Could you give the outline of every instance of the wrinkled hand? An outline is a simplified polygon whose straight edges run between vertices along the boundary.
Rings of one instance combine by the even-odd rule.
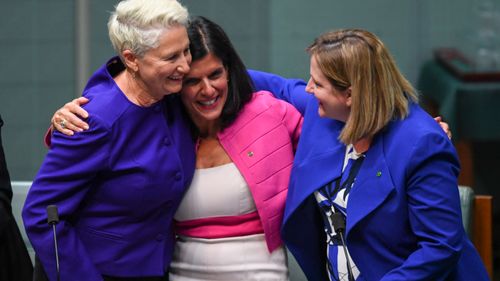
[[[448,123],[447,123],[443,121],[441,116],[438,116],[434,118],[439,124],[441,127],[445,132],[449,138],[450,140],[452,137],[452,133],[449,127]]]
[[[51,119],[51,129],[56,130],[66,135],[71,136],[76,132],[80,132],[89,128],[88,124],[81,120],[80,117],[84,119],[88,117],[88,113],[81,106],[89,102],[88,98],[83,97],[79,97],[67,103],[61,108],[56,111]]]

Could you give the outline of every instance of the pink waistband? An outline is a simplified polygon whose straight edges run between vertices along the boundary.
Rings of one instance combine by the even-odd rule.
[[[214,217],[182,221],[175,221],[175,230],[177,234],[192,237],[212,239],[217,238],[233,237],[240,236],[264,233],[262,225],[257,211],[248,214],[237,216]]]

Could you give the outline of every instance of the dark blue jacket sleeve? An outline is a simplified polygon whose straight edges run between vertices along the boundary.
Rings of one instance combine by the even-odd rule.
[[[275,97],[290,103],[304,116],[307,103],[314,97],[305,91],[306,82],[300,79],[288,79],[274,74],[253,70],[247,70],[253,81],[256,91],[263,90],[270,91]]]
[[[408,214],[411,228],[418,241],[418,246],[412,254],[399,266],[388,272],[381,280],[448,280],[449,275],[455,268],[460,258],[465,240],[460,211],[460,203],[457,185],[457,179],[459,171],[459,164],[453,144],[440,132],[427,134],[419,139],[413,146],[411,156],[406,169],[407,181],[406,189],[409,208]]]

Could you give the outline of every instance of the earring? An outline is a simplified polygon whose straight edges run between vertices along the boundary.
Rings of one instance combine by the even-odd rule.
[[[138,71],[130,69],[130,73],[133,79],[136,79],[137,75],[137,73]]]

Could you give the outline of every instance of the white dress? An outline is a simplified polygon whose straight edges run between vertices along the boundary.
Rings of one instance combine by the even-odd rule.
[[[203,238],[178,235],[170,268],[170,281],[245,280],[255,280],[284,281],[288,280],[287,258],[283,246],[269,254],[263,233],[249,235],[214,238]],[[204,169],[197,169],[190,187],[186,193],[175,215],[175,219],[180,222],[200,219],[239,216],[255,212],[256,208],[250,191],[247,184],[237,168],[232,162],[221,166]]]

